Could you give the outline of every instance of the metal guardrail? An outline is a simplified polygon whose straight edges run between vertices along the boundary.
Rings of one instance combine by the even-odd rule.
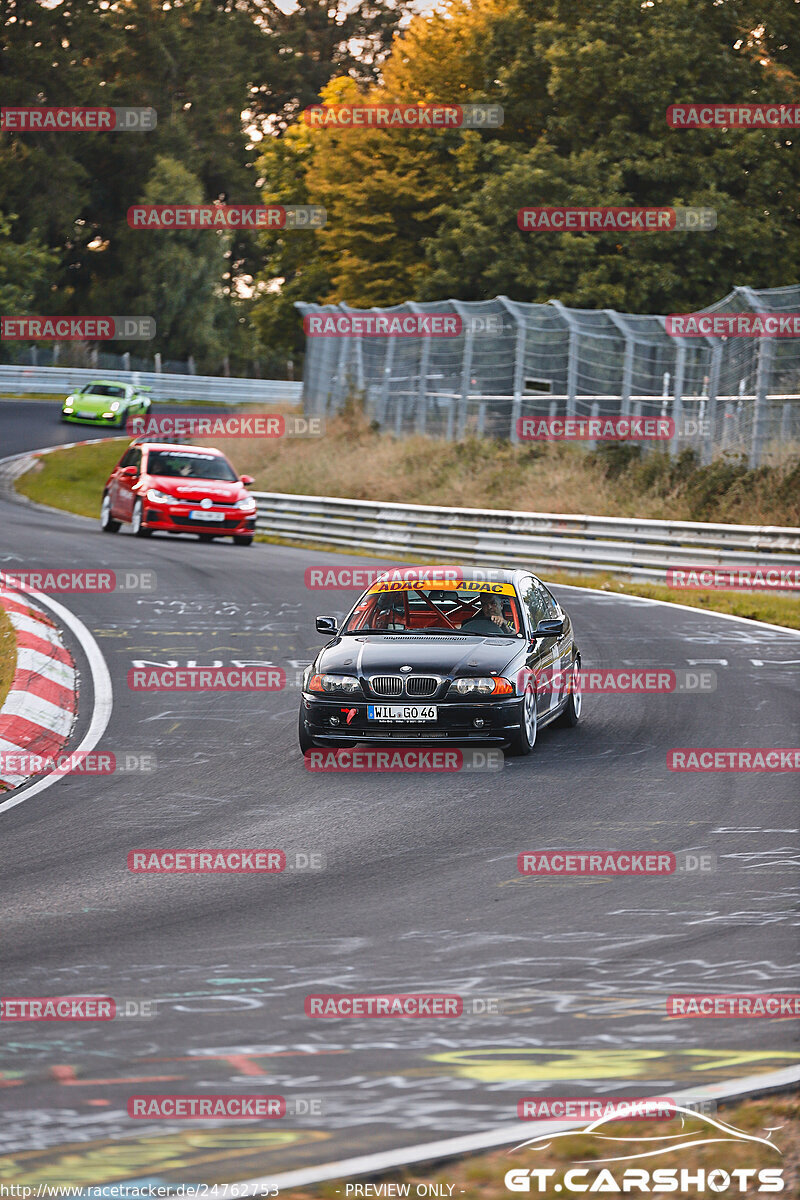
[[[717,524],[439,507],[262,492],[253,494],[258,506],[257,531],[291,542],[310,542],[370,552],[377,556],[395,554],[420,555],[431,561],[460,561],[478,565],[516,565],[582,572],[609,572],[629,578],[664,582],[667,566],[795,566],[800,558],[800,528]]]
[[[98,379],[150,387],[153,401],[172,402],[198,402],[231,405],[245,403],[263,403],[278,402],[301,404],[302,383],[282,380],[249,379],[133,371],[110,371],[99,367],[94,369],[63,367],[46,367],[2,364],[0,368],[0,393],[48,393],[66,395],[77,388]]]

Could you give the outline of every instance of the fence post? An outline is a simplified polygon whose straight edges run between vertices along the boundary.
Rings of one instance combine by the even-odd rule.
[[[130,352],[124,352],[122,356],[122,370],[129,372],[130,370]]]
[[[577,398],[578,351],[578,342],[580,331],[577,321],[565,306],[558,300],[549,301],[557,310],[566,323],[569,329],[568,363],[567,374],[567,401],[566,416],[570,418],[576,416]]]
[[[431,340],[429,334],[422,334],[419,365],[419,376],[417,394],[416,429],[417,434],[424,434],[426,430],[427,418],[427,394],[428,372],[430,354]],[[419,315],[425,311],[417,302],[408,301],[408,307],[412,313]]]
[[[766,436],[767,413],[769,382],[772,363],[773,343],[771,338],[760,338],[758,345],[758,358],[756,384],[756,395],[753,414],[751,445],[748,464],[751,471],[760,465]]]
[[[634,346],[634,338],[615,311],[607,309],[603,311],[623,336],[625,341],[621,389],[620,410],[620,415],[626,416],[630,414],[630,402],[632,387],[632,381]]]
[[[474,323],[471,319],[465,305],[456,300],[449,300],[456,312],[460,316],[466,328],[462,360],[457,420],[455,427],[455,438],[460,441],[465,437],[468,415],[474,339]],[[452,401],[448,414],[447,433],[447,440],[452,440],[453,434]]]
[[[154,352],[154,372],[158,374],[162,374],[162,356],[160,352]]]
[[[377,417],[378,424],[382,427],[386,421],[391,375],[393,364],[396,338],[386,335],[386,350],[384,360],[383,377]]]
[[[704,466],[710,464],[713,458],[714,441],[717,432],[716,428],[718,417],[718,394],[723,348],[720,342],[712,341],[712,359],[709,380],[707,418],[708,431],[704,439],[701,461]]]
[[[515,358],[513,388],[513,396],[509,437],[512,444],[519,443],[518,424],[521,413],[522,395],[524,383],[524,373],[526,332],[523,320],[508,297],[503,295],[497,297],[515,322]]]

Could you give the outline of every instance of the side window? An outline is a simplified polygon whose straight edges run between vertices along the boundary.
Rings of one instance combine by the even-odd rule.
[[[141,466],[142,452],[139,448],[132,447],[126,454],[120,465],[121,466],[134,466],[139,473]]]
[[[534,631],[541,620],[547,619],[547,611],[542,594],[532,577],[527,577],[522,581],[521,592],[521,598],[527,610],[531,631]]]
[[[118,469],[121,469],[127,466],[132,465],[133,461],[134,449],[130,447],[126,452],[118,464]]]
[[[559,619],[560,615],[559,607],[554,597],[544,585],[540,584],[541,590],[543,594],[545,605],[547,610],[546,619]]]

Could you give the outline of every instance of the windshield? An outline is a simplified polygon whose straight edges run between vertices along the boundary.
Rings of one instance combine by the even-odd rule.
[[[175,451],[149,451],[147,469],[150,474],[166,477],[215,480],[230,482],[237,481],[238,477],[226,459],[216,455]]]
[[[346,633],[381,632],[446,633],[484,637],[524,637],[523,626],[516,594],[511,584],[485,584],[463,580],[431,587],[422,587],[411,584],[375,584],[359,602],[342,631]]]
[[[86,387],[83,392],[84,395],[93,395],[116,398],[124,398],[125,394],[125,390],[124,386],[97,384],[91,384]]]

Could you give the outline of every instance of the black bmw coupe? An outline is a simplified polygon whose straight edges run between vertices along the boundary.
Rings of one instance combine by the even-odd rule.
[[[431,566],[387,571],[363,593],[339,629],[335,617],[318,616],[316,631],[333,636],[304,674],[299,720],[299,743],[304,754],[316,746],[351,746],[358,743],[503,745],[511,754],[528,755],[541,728],[555,721],[574,727],[581,712],[580,656],[570,619],[542,581],[528,571]]]

